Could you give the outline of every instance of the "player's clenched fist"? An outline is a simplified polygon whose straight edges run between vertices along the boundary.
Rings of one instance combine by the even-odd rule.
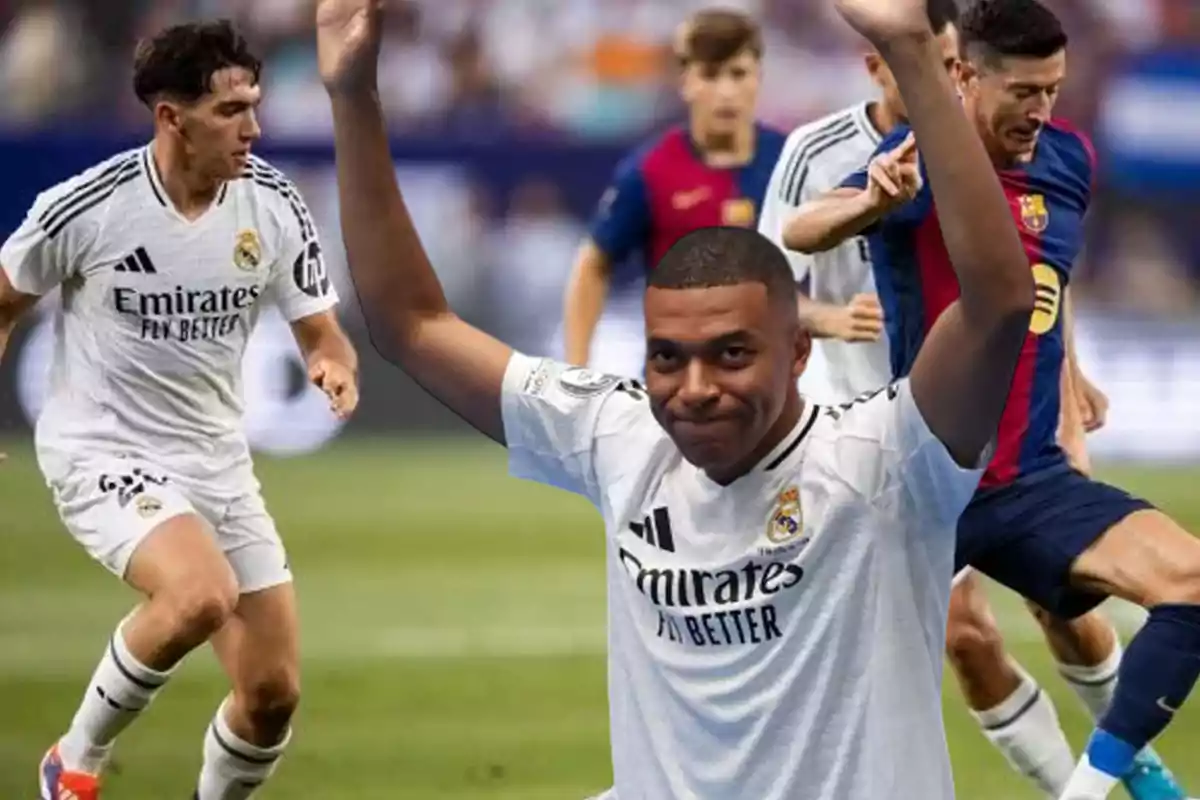
[[[927,16],[927,0],[834,0],[837,10],[855,30],[877,45],[885,44],[900,38],[912,36],[932,35]]]
[[[877,156],[869,163],[867,176],[868,182],[867,189],[874,207],[887,211],[912,201],[919,193],[923,186],[918,153],[914,134],[910,132],[900,146],[890,152]]]
[[[376,84],[383,0],[320,0],[317,5],[317,43],[319,72],[329,92],[373,88]]]
[[[352,370],[338,362],[326,359],[321,359],[312,364],[309,369],[310,380],[328,396],[332,412],[341,420],[347,420],[356,410],[359,400],[357,377]]]

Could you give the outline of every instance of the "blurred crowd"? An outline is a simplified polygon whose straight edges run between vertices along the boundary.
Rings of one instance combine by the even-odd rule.
[[[677,25],[691,10],[711,4],[700,0],[398,0],[389,19],[383,69],[383,99],[395,134],[467,142],[512,137],[558,140],[632,140],[681,115],[669,43]],[[144,129],[146,118],[129,89],[129,64],[136,41],[171,21],[225,15],[238,21],[264,56],[266,93],[262,113],[265,130],[274,138],[321,139],[330,130],[326,100],[316,77],[312,24],[314,0],[0,0],[0,93],[0,129],[33,129],[70,124],[73,129]],[[1104,228],[1081,273],[1081,291],[1140,310],[1191,313],[1200,303],[1200,188],[1187,203],[1125,192],[1121,184],[1105,194],[1098,210]],[[1110,108],[1130,92],[1125,65],[1166,52],[1196,68],[1193,88],[1200,90],[1200,3],[1195,0],[1047,0],[1062,16],[1072,36],[1071,74],[1060,112],[1086,131],[1107,123],[1147,127],[1141,118],[1110,120]],[[833,12],[829,0],[722,0],[721,5],[751,12],[764,22],[766,57],[761,116],[765,122],[788,128],[872,94],[861,62],[861,44]],[[524,215],[514,221],[551,214],[545,187],[533,186],[515,201],[502,203]],[[1166,116],[1189,114],[1200,131],[1200,101],[1195,106],[1151,109]],[[562,219],[559,227],[577,233],[578,219]]]
[[[677,23],[704,0],[401,0],[390,15],[385,58],[385,103],[395,129],[470,137],[491,137],[512,133],[595,137],[630,136],[678,115],[669,43]],[[328,120],[316,74],[312,28],[313,0],[0,0],[0,84],[4,98],[0,118],[7,125],[33,125],[48,119],[102,114],[108,124],[135,124],[143,119],[129,89],[129,60],[137,41],[170,21],[225,15],[238,21],[265,58],[269,87],[264,116],[272,135],[310,136],[325,133]],[[871,92],[857,64],[860,44],[824,0],[725,0],[720,4],[754,13],[765,24],[767,57],[762,117],[783,127],[812,118]],[[1200,47],[1200,5],[1193,0],[1051,0],[1073,34],[1073,76],[1064,111],[1087,129],[1105,95],[1105,76],[1122,55],[1167,44]]]

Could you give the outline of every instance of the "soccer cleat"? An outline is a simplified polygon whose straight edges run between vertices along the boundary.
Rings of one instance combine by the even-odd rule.
[[[1130,772],[1122,778],[1122,783],[1133,800],[1188,800],[1188,796],[1180,786],[1171,772],[1152,748],[1147,747],[1139,753]]]
[[[47,752],[40,765],[40,800],[99,800],[100,781],[97,777],[87,773],[66,771],[64,767],[56,745]]]

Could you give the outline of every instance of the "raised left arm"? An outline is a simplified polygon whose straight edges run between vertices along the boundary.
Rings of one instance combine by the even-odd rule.
[[[359,402],[358,379],[358,358],[356,350],[341,326],[333,309],[297,319],[291,323],[291,329],[303,356],[310,380],[329,397],[331,409],[340,419],[347,419],[353,414]]]

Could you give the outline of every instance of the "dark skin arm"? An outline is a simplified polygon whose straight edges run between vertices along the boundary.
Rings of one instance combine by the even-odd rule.
[[[497,442],[504,443],[501,399],[503,378],[512,354],[511,348],[464,322],[449,309],[443,290],[427,256],[397,184],[377,88],[377,66],[383,10],[379,0],[323,0],[318,6],[318,50],[320,67],[332,104],[342,231],[350,269],[375,348],[462,418]]]
[[[910,375],[912,394],[928,425],[960,465],[974,465],[996,433],[1034,306],[1034,287],[1029,264],[996,172],[975,130],[962,109],[938,53],[925,14],[925,0],[838,0],[839,11],[862,33],[874,42],[894,73],[916,135],[938,209],[943,237],[961,288],[960,298],[943,313],[926,339]]]

